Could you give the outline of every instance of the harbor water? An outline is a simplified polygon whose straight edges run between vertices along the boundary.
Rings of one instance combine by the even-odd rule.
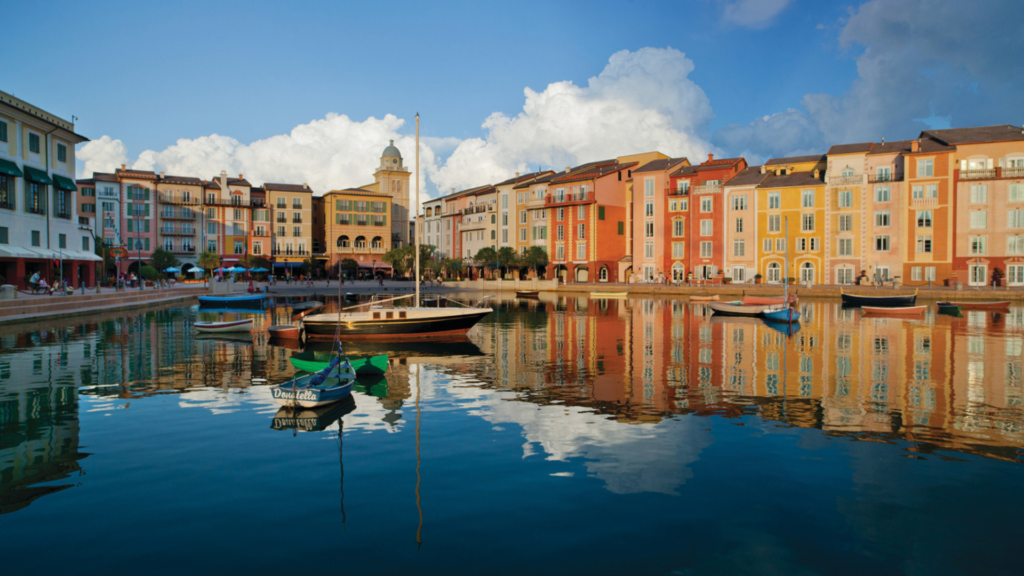
[[[352,574],[1020,574],[1024,508],[1024,308],[948,316],[929,309],[923,318],[872,317],[829,300],[801,300],[802,323],[795,333],[754,319],[713,317],[705,305],[664,298],[604,299],[543,294],[539,300],[498,297],[493,312],[461,339],[345,344],[352,357],[387,351],[393,364],[385,377],[360,379],[350,401],[318,410],[279,411],[269,387],[291,377],[294,348],[267,341],[265,325],[287,323],[292,311],[284,300],[265,311],[209,314],[192,305],[0,328],[0,547],[4,574],[245,573],[338,572]],[[249,339],[198,336],[193,321],[255,316],[256,335]]]

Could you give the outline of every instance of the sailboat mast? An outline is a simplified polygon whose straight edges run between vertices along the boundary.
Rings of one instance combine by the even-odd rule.
[[[417,112],[416,117],[415,172],[414,176],[415,182],[415,195],[413,205],[415,209],[413,221],[416,222],[414,234],[415,266],[415,275],[414,279],[415,289],[415,299],[414,306],[418,307],[420,302],[420,246],[419,248],[420,224],[418,221],[420,200],[419,195],[419,115]]]
[[[787,308],[789,307],[788,294],[788,251],[789,247],[788,242],[788,216],[784,218],[785,244],[784,273],[784,303]]]

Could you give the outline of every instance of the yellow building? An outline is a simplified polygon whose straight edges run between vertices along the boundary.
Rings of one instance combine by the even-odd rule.
[[[521,182],[513,187],[514,196],[510,197],[510,203],[514,201],[514,210],[510,210],[510,215],[514,220],[514,228],[509,229],[514,237],[514,246],[518,254],[525,254],[531,246],[536,245],[546,248],[548,236],[548,214],[544,206],[548,182],[556,176],[555,171],[547,171],[538,174],[529,180]]]
[[[404,164],[401,153],[391,140],[389,145],[383,151],[379,167],[374,172],[375,182],[357,187],[361,190],[378,193],[390,197],[391,244],[397,247],[411,243],[412,239],[409,235],[411,218],[415,215],[411,211],[415,208],[411,205],[410,182],[411,172]]]
[[[823,180],[826,163],[825,155],[770,159],[762,168],[767,177],[757,188],[758,270],[765,282],[778,283],[784,279],[786,245],[785,232],[788,228],[789,246],[788,276],[801,282],[820,283],[824,282],[825,253],[824,249],[825,227],[825,184]]]
[[[306,184],[299,185],[267,183],[264,186],[267,206],[270,212],[270,230],[273,249],[272,259],[275,272],[283,273],[287,269],[297,274],[304,259],[311,255],[312,239],[312,207],[313,190]]]
[[[360,268],[371,270],[391,268],[382,262],[382,257],[392,246],[388,215],[393,212],[391,197],[387,194],[361,189],[332,190],[324,195],[326,257],[331,267],[344,259],[352,259],[359,263]]]

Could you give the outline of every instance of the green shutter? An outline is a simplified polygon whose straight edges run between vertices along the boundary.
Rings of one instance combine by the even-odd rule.
[[[532,239],[535,240],[537,239],[537,229],[538,228],[534,227],[532,229]]]
[[[147,201],[151,200],[150,199],[150,190],[149,188],[145,188],[144,195],[144,199]]]
[[[383,225],[387,225],[387,217],[386,215],[382,217],[383,219]]]
[[[618,221],[618,235],[623,235],[624,233],[624,223],[620,221],[619,223]]]
[[[148,219],[143,221],[144,223],[144,230],[142,230],[146,233],[150,233],[150,219],[149,221]]]
[[[132,194],[132,187],[128,186],[126,190],[126,198],[127,200],[131,200],[133,199]]]
[[[149,205],[148,203],[144,205],[144,216],[149,217],[150,215],[150,203]]]
[[[144,249],[147,251],[151,250],[150,249],[150,240],[149,238],[145,238],[144,241]]]
[[[603,206],[599,206],[598,209],[598,219],[601,220],[605,220],[605,207]]]

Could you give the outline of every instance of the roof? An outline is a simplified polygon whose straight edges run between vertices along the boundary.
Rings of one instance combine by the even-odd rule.
[[[359,188],[347,188],[349,189],[332,190],[326,193],[324,196],[336,194],[342,195],[370,196],[379,197],[390,197],[390,195],[386,193],[376,192]]]
[[[75,182],[80,185],[86,185],[93,184],[95,183],[95,179],[76,179]]]
[[[232,178],[228,178],[227,181],[228,186],[244,186],[251,187],[251,184],[246,179]],[[219,176],[211,178],[209,181],[205,181],[205,188],[212,189],[220,189]]]
[[[760,172],[762,166],[754,166],[745,168],[723,184],[723,186],[748,186],[760,184],[768,175]]]
[[[402,158],[400,151],[393,145],[395,140],[391,139],[389,144],[382,153],[381,157],[395,157]]]
[[[203,184],[202,180],[198,178],[181,176],[162,176],[159,181],[173,184],[202,186]]]
[[[118,182],[117,178],[114,174],[93,172],[93,178],[85,179],[79,179],[75,182],[82,183],[109,182]]]
[[[736,164],[745,160],[741,157],[717,159],[716,161],[713,157],[709,157],[709,160],[702,163],[694,167],[697,170],[719,169]]]
[[[801,171],[777,176],[772,173],[766,174],[767,177],[756,187],[760,189],[771,188],[819,186],[824,184],[822,177],[824,171],[819,171],[819,177],[815,178],[812,171]]]
[[[639,168],[633,170],[634,173],[650,172],[657,171],[662,171],[670,169],[687,160],[685,157],[678,158],[656,159],[646,164]]]
[[[151,171],[128,169],[122,169],[120,168],[115,170],[115,175],[120,178],[129,178],[154,179],[158,178],[156,172]]]
[[[610,164],[604,164],[592,163],[583,167],[578,170],[572,170],[567,174],[555,178],[551,181],[556,183],[595,179],[603,177],[635,166],[638,162],[619,163],[613,160]]]
[[[933,138],[947,145],[1002,141],[1024,141],[1024,129],[1020,126],[1004,124],[1000,125],[963,128],[958,128],[922,131],[921,137]]]
[[[250,193],[264,193],[265,189],[262,187],[253,187],[250,189]]]
[[[692,166],[683,166],[674,172],[669,175],[671,176],[679,176],[695,174],[696,172],[696,167]]]
[[[299,185],[272,183],[264,183],[264,189],[268,191],[295,192],[307,193],[311,193],[314,191],[306,184]],[[232,183],[229,179],[229,184],[233,184]]]
[[[548,171],[543,173],[535,178],[517,185],[512,188],[515,189],[520,189],[527,188],[533,185],[548,182],[559,175],[553,171]]]
[[[834,145],[828,150],[827,155],[837,155],[855,153],[863,153],[870,152],[873,146],[873,142],[867,142],[865,143],[858,143]]]
[[[524,181],[525,180],[531,180],[537,176],[551,171],[547,171],[545,172],[535,172],[519,175],[494,185],[495,187],[507,185]]]
[[[904,152],[911,152],[911,140],[903,140],[901,141],[893,141],[889,142],[875,143],[868,155],[884,154]]]
[[[825,155],[814,155],[791,157],[769,159],[765,164],[765,166],[808,162],[817,162],[825,159]]]

